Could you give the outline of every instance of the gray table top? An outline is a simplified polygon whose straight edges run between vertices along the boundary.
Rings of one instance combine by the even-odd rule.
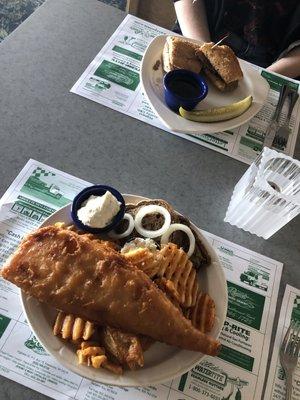
[[[0,168],[2,172],[0,184],[1,196],[30,157],[82,178],[94,182],[106,182],[125,192],[166,199],[203,229],[284,263],[284,267],[277,310],[277,317],[286,283],[300,287],[299,246],[300,218],[296,218],[273,237],[266,241],[223,222],[233,187],[247,168],[244,164],[193,143],[169,134],[69,92],[72,86],[126,15],[122,12],[94,0],[49,0],[27,20],[0,45],[0,121],[1,147]],[[26,399],[39,400],[47,397],[0,376],[0,399]],[[295,156],[300,154],[299,140]],[[274,325],[274,333],[277,323],[277,319]]]

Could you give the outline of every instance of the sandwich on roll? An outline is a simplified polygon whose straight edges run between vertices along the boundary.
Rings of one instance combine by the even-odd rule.
[[[180,37],[168,36],[163,50],[163,68],[165,72],[168,72],[175,69],[185,69],[191,71],[195,73],[199,73],[202,67],[202,63],[196,55],[195,51],[201,47],[194,43]]]
[[[243,73],[240,67],[238,59],[231,48],[226,45],[217,46],[213,47],[214,43],[210,42],[204,44],[199,48],[195,50],[196,55],[203,64],[203,71],[214,86],[222,92],[234,90],[238,85],[238,81],[243,78]]]

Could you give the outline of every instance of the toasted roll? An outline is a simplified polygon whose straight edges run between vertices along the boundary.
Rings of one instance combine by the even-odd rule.
[[[204,43],[200,48],[196,49],[195,54],[203,64],[203,71],[213,85],[219,90],[223,92],[232,91],[238,86],[238,82],[244,77],[238,60],[235,54],[231,48],[225,45],[215,45],[211,42],[209,43]]]
[[[195,52],[200,46],[191,41],[185,39],[177,36],[168,36],[164,47],[162,56],[163,62],[163,67],[166,72],[168,72],[174,69],[186,69],[196,73],[199,73],[201,70],[202,64],[200,60],[196,57]]]

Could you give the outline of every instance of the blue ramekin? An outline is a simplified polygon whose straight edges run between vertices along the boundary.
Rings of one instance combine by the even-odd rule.
[[[104,185],[96,185],[85,188],[74,198],[72,205],[71,212],[71,217],[76,227],[83,231],[86,231],[90,233],[97,234],[105,233],[111,230],[118,225],[123,218],[125,213],[125,201],[121,193],[114,188]],[[111,223],[103,228],[96,228],[88,226],[82,223],[79,219],[77,215],[77,211],[81,206],[84,201],[88,199],[91,195],[100,196],[104,195],[106,191],[110,191],[114,197],[121,203],[119,212],[113,219]]]
[[[187,110],[191,110],[195,108],[198,103],[204,99],[207,95],[208,91],[208,87],[206,82],[204,78],[200,75],[185,69],[179,69],[168,72],[164,77],[164,91],[165,101],[169,108],[178,113],[179,108],[182,107]],[[178,76],[184,77],[194,82],[199,89],[199,95],[195,97],[182,97],[176,94],[170,89],[169,84],[174,78],[178,78]]]

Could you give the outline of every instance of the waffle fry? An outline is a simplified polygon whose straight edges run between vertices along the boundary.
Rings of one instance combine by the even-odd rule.
[[[76,341],[80,339],[86,340],[90,339],[94,332],[95,328],[93,323],[74,316],[70,314],[68,315],[60,311],[57,316],[53,329],[53,335],[60,336],[64,339],[69,340]]]
[[[94,341],[85,341],[80,343],[80,347],[83,351],[84,350],[89,347],[95,347],[99,346],[99,343]]]
[[[107,357],[104,355],[101,355],[97,356],[93,356],[91,357],[91,361],[92,367],[99,369],[102,365],[103,367],[106,361],[107,363]]]
[[[159,251],[154,252],[149,250],[148,248],[138,248],[127,252],[122,255],[130,261],[137,267],[145,273],[151,278],[155,277],[159,273],[160,264],[162,260],[162,256],[160,256]]]
[[[60,311],[57,315],[54,325],[53,330],[54,335],[59,336],[67,340],[72,340],[72,342],[80,347],[76,352],[79,364],[91,366],[95,368],[99,368],[102,367],[118,375],[123,373],[123,370],[121,366],[113,363],[107,359],[105,348],[95,341],[88,341],[92,336],[94,334],[95,328],[94,324],[90,322],[70,314],[66,314]],[[80,342],[80,339],[85,340]]]
[[[215,304],[213,300],[209,295],[205,293],[199,292],[197,297],[196,304],[192,307],[186,310],[184,314],[187,318],[191,320],[192,324],[199,330],[204,333],[208,333],[212,330],[215,320]]]
[[[89,358],[93,356],[104,355],[105,353],[105,349],[99,346],[92,346],[90,347],[86,347],[86,348],[81,350],[83,355],[83,356],[87,356]]]
[[[160,251],[153,252],[146,248],[139,248],[124,254],[124,256],[151,278],[155,277],[164,278],[172,283],[173,291],[173,296],[178,299],[180,305],[187,308],[195,305],[198,292],[198,288],[197,273],[187,255],[181,248],[178,248],[176,244],[170,243],[162,247]]]
[[[81,348],[77,350],[78,363],[80,364],[84,364],[89,366],[93,366],[95,368],[100,368],[100,367],[107,359],[104,348],[100,347],[99,345],[95,346],[94,345],[90,345],[86,342],[82,342],[81,344]]]
[[[116,374],[120,375],[123,371],[122,367],[109,361],[105,353],[105,349],[98,344],[100,343],[92,342],[82,342],[79,349],[76,352],[79,364],[84,365],[90,366],[94,368],[98,369],[102,367]]]

